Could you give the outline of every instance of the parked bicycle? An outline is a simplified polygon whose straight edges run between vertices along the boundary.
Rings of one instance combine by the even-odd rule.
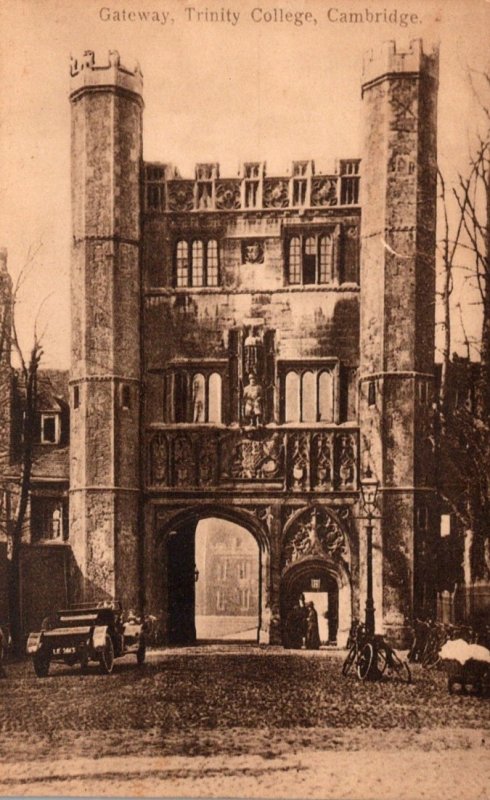
[[[409,661],[419,663],[424,669],[430,669],[441,666],[441,661],[439,653],[444,644],[451,639],[463,639],[469,643],[480,643],[480,636],[471,626],[446,624],[431,620],[426,620],[415,619],[412,634],[412,643],[409,653]]]
[[[411,683],[411,673],[407,661],[400,658],[398,654],[385,639],[382,635],[367,636],[364,624],[357,624],[355,630],[351,630],[349,638],[351,645],[342,668],[342,674],[346,677],[354,666],[359,680],[378,679],[384,676],[397,678],[406,683]]]

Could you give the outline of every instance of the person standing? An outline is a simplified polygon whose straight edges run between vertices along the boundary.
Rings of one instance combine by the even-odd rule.
[[[305,643],[306,649],[319,649],[320,645],[320,641],[318,621],[318,616],[313,602],[311,601],[306,604],[307,611],[306,620],[306,639]]]

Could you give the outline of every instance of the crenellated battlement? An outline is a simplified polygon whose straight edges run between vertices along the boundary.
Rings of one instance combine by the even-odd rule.
[[[379,49],[367,51],[364,55],[363,62],[362,82],[363,90],[367,84],[394,73],[419,73],[423,71],[437,79],[438,75],[438,49],[435,45],[430,52],[424,53],[422,39],[412,39],[407,50],[398,50],[395,41],[386,41]]]
[[[131,70],[122,65],[118,51],[114,50],[109,51],[107,64],[96,64],[95,52],[88,50],[80,57],[70,56],[70,97],[86,88],[113,86],[138,95],[142,95],[143,85],[143,76],[139,63]]]

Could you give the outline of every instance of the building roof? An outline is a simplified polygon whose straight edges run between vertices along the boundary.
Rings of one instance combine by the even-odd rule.
[[[31,478],[33,482],[40,483],[44,481],[49,481],[69,482],[69,447],[37,445],[34,450]],[[11,464],[6,475],[6,479],[19,479],[21,472],[21,462]]]

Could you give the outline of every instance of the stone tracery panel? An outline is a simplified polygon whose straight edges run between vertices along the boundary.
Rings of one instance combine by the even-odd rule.
[[[194,182],[185,180],[168,181],[168,206],[170,211],[189,211],[193,209],[194,205]]]
[[[241,205],[240,196],[240,180],[228,180],[226,181],[218,181],[216,184],[216,196],[215,203],[217,209],[230,210],[234,210],[239,209]]]
[[[151,486],[165,488],[175,487],[181,489],[196,487],[206,489],[216,486],[226,487],[236,483],[253,483],[266,489],[268,484],[297,493],[352,492],[358,489],[358,431],[301,429],[272,429],[257,427],[207,430],[197,426],[193,430],[190,425],[186,430],[169,428],[152,433],[148,443],[148,481]]]
[[[312,206],[331,206],[337,204],[337,181],[336,177],[328,178],[322,177],[312,178],[312,189],[311,202]]]
[[[283,208],[289,206],[289,182],[285,179],[264,179],[264,208]]]

